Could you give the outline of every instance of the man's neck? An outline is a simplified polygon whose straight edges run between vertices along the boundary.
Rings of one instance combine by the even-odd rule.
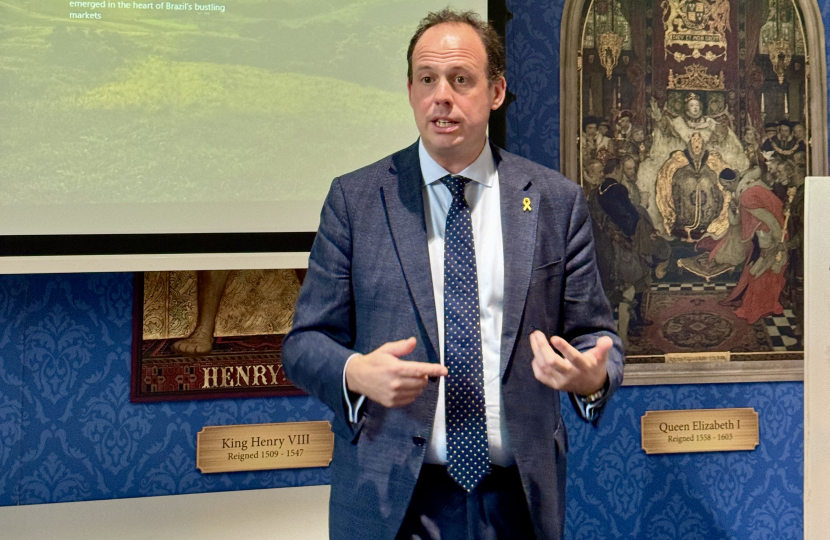
[[[476,161],[481,154],[485,144],[487,143],[486,137],[482,142],[477,151],[473,152],[469,152],[462,155],[453,154],[451,151],[444,155],[430,150],[428,147],[424,146],[427,152],[435,162],[451,174],[457,174],[463,171]]]

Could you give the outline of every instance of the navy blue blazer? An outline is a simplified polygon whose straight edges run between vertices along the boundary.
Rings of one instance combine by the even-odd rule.
[[[439,363],[438,336],[429,258],[417,143],[374,164],[334,180],[322,211],[319,230],[310,254],[308,272],[299,297],[293,328],[282,345],[285,374],[298,386],[323,401],[334,413],[335,450],[331,467],[330,538],[348,540],[394,540],[414,489],[430,438],[437,401],[438,382],[430,382],[421,396],[408,406],[391,410],[367,400],[359,424],[349,424],[342,391],[343,365],[353,352],[368,353],[386,342],[415,336],[418,344],[408,360]],[[568,441],[560,413],[559,393],[537,381],[532,373],[529,334],[537,329],[549,336],[557,334],[582,351],[593,347],[600,336],[607,335],[615,341],[607,365],[611,394],[622,382],[624,354],[598,274],[588,208],[580,187],[557,172],[493,147],[500,185],[505,265],[505,291],[501,353],[502,397],[508,431],[538,539],[557,539],[563,536],[565,509],[565,456]],[[524,211],[524,199],[531,200],[531,211]]]

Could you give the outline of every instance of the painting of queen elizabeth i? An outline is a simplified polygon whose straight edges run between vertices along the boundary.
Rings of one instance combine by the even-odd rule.
[[[812,173],[806,42],[802,14],[795,0],[588,0],[583,7],[579,56],[580,88],[579,178],[591,211],[601,276],[631,363],[658,363],[689,354],[723,354],[732,360],[786,360],[803,358],[803,269],[802,258],[804,179]]]

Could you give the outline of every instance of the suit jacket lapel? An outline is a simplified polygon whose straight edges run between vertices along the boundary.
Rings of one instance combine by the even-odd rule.
[[[430,340],[433,356],[427,355],[438,363],[439,355],[437,325],[425,219],[423,193],[423,182],[418,155],[418,143],[392,156],[393,166],[387,179],[382,183],[381,192],[396,251],[401,264],[406,281],[418,314],[425,327]]]
[[[505,284],[503,314],[503,329],[501,347],[500,376],[504,376],[514,349],[526,302],[533,262],[535,248],[540,195],[538,189],[533,186],[533,181],[510,156],[503,160],[498,148],[492,147],[499,174],[504,252]]]

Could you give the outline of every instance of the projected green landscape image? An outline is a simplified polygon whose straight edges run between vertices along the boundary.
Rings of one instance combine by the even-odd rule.
[[[440,9],[446,2],[399,0],[222,0],[216,3],[46,0],[4,0],[0,8],[0,205],[55,204],[322,200],[334,176],[359,168],[415,141],[417,135],[406,96],[406,47],[417,22],[429,9]],[[456,7],[480,9],[482,2],[456,3]]]

